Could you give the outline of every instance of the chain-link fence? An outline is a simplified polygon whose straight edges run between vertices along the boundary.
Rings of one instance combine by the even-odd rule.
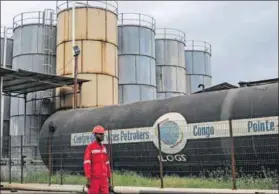
[[[209,123],[187,123],[183,121],[167,121],[159,124],[155,127],[151,127],[136,129],[108,130],[105,136],[104,144],[106,144],[110,157],[110,161],[113,174],[113,186],[139,186],[205,188],[221,188],[274,189],[278,182],[279,151],[278,144],[278,118],[270,117],[260,121],[254,119],[221,121]],[[91,133],[76,133],[58,134],[50,132],[48,136],[40,138],[39,143],[26,142],[25,136],[11,136],[1,138],[3,148],[1,162],[1,181],[10,182],[61,184],[84,184],[83,158],[86,145],[92,141]]]

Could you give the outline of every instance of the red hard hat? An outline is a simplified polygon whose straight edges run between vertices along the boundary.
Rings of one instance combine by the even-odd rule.
[[[92,133],[104,133],[105,131],[105,130],[102,126],[98,125],[94,127]]]

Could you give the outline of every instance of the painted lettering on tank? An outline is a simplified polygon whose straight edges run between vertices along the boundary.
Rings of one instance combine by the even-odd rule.
[[[263,132],[274,131],[275,129],[275,122],[273,121],[267,121],[269,120],[262,121],[258,120],[256,121],[248,121],[247,123],[248,133],[252,133]]]
[[[150,139],[149,138],[149,132],[142,132],[138,130],[134,132],[128,131],[121,131],[120,134],[120,138],[122,142],[131,141],[146,140]]]
[[[196,136],[203,136],[208,138],[212,135],[214,135],[214,127],[212,126],[205,126],[199,127],[198,125],[194,125],[193,130],[193,135]]]
[[[162,159],[161,161],[164,162],[187,162],[187,156],[184,154],[178,154],[174,155],[162,155]],[[159,155],[157,156],[159,161],[160,161],[160,155],[159,157]]]
[[[86,145],[90,143],[91,142],[90,135],[81,134],[80,136],[74,136],[73,140],[74,144],[82,145]]]

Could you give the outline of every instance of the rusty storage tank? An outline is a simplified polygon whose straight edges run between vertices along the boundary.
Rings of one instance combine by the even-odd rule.
[[[150,100],[156,99],[156,75],[155,52],[155,21],[153,17],[140,13],[120,13],[118,19],[118,33],[119,51],[118,55],[119,73],[119,104],[133,103],[131,102]]]
[[[54,10],[46,9],[47,10],[20,13],[13,18],[13,31],[14,35],[13,54],[13,70],[21,69],[30,71],[55,75],[56,55],[55,49],[56,35],[56,17]],[[41,126],[44,121],[52,112],[51,101],[44,101],[43,98],[53,96],[55,90],[49,90],[45,91],[35,92],[27,94],[26,113],[26,128],[24,129],[25,100],[22,98],[11,97],[11,118],[10,131],[11,135],[25,135],[25,146],[29,148],[30,152],[26,153],[27,157],[35,157],[37,148],[38,137]],[[20,141],[18,140],[14,139],[14,141]],[[24,98],[24,95],[20,96]]]
[[[114,1],[103,2],[103,1],[86,1],[81,2],[75,1],[57,1],[57,75],[72,77],[73,71],[72,61],[74,61],[72,47],[73,34],[72,33],[72,21],[73,7],[74,5],[75,26],[74,37],[75,43],[80,49],[80,54],[78,57],[78,78],[85,79],[91,81],[82,85],[82,94],[77,96],[78,107],[86,108],[87,107],[95,107],[118,104],[118,66],[117,57],[118,53],[117,42],[117,12],[118,4]],[[56,89],[56,96],[60,96],[56,101],[56,110],[63,109],[69,109],[73,107],[73,88],[71,87]]]
[[[232,129],[234,137],[237,169],[247,173],[253,169],[260,172],[263,165],[271,171],[278,169],[279,162],[278,133],[278,83],[232,89],[181,96],[160,100],[144,101],[118,106],[111,106],[99,108],[79,109],[57,112],[48,118],[42,128],[40,136],[40,150],[45,166],[49,165],[49,155],[53,160],[53,170],[58,172],[62,169],[72,172],[78,172],[83,173],[83,156],[86,146],[90,141],[91,129],[97,125],[102,125],[111,131],[111,136],[112,147],[107,146],[112,153],[111,160],[114,170],[123,170],[139,172],[143,174],[148,173],[159,174],[158,145],[158,123],[161,123],[161,143],[163,158],[164,173],[168,174],[191,175],[197,175],[208,170],[224,169],[231,164],[230,134],[229,119],[232,119]],[[106,132],[105,144],[108,144]],[[53,126],[55,130],[53,130],[48,126]],[[51,152],[48,151],[52,144]]]
[[[194,93],[202,89],[202,87],[207,88],[212,86],[211,62],[212,49],[210,44],[204,41],[200,41],[188,40],[187,42],[186,40],[185,56],[186,68],[187,72],[186,77],[187,82],[186,80],[187,86],[186,84],[187,92],[190,93]]]
[[[13,35],[12,28],[8,28],[4,26],[1,26],[1,62],[0,66],[6,68],[11,69],[12,67],[12,62],[13,44]],[[9,131],[10,121],[10,102],[11,100],[9,96],[6,96],[2,95],[1,97],[1,101],[3,96],[3,103],[1,102],[4,107],[2,115],[3,115],[3,131],[1,131],[1,136],[5,139],[8,137],[10,133]],[[7,149],[8,143],[6,140],[4,140],[2,145],[3,145],[2,149],[3,157],[7,157],[8,155],[8,147]],[[5,56],[5,61],[4,59]]]
[[[186,94],[186,73],[184,52],[185,42],[185,33],[179,30],[175,29],[163,28],[159,28],[161,29],[156,29],[155,43],[156,49],[156,72],[157,94],[157,98],[162,99]]]

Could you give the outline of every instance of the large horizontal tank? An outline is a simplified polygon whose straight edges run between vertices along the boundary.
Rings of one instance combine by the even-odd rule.
[[[13,31],[14,35],[13,54],[13,70],[21,69],[41,73],[51,74],[55,75],[56,55],[55,49],[56,35],[56,19],[54,11],[47,8],[46,10],[20,13],[13,18]],[[32,152],[37,149],[37,145],[39,136],[39,132],[44,121],[53,111],[51,101],[45,101],[42,99],[54,96],[54,91],[52,88],[51,90],[35,92],[27,94],[26,102],[26,123],[24,122],[25,116],[25,101],[22,94],[20,97],[22,98],[14,97],[11,98],[11,117],[10,134],[15,136],[24,134],[25,138],[24,144],[30,148],[30,152],[26,153],[27,157],[36,157],[36,153]]]
[[[78,57],[78,78],[89,80],[91,81],[82,85],[81,98],[81,102],[79,101],[80,95],[76,96],[78,100],[77,105],[82,108],[95,107],[118,104],[118,65],[117,56],[118,52],[117,43],[117,2],[113,1],[85,1],[81,2],[75,1],[57,1],[57,75],[73,77],[73,63],[74,59],[73,55],[72,42],[73,38],[72,31],[72,13],[74,4],[75,2],[75,29],[74,34],[75,43],[80,49],[80,54]],[[64,87],[56,89],[56,95],[61,97],[56,100],[56,110],[63,109],[69,109],[73,107],[73,94],[74,92],[72,87]]]
[[[155,52],[155,21],[153,17],[140,13],[120,13],[118,19],[118,32],[119,52],[118,57],[119,63],[119,104],[133,103],[131,102],[150,100],[156,99],[156,75]]]
[[[138,102],[126,105],[89,109],[81,109],[56,112],[44,123],[40,136],[40,149],[45,165],[48,165],[48,154],[49,142],[52,142],[52,158],[55,166],[53,170],[60,170],[60,167],[70,171],[83,171],[83,154],[86,146],[90,141],[90,135],[92,128],[96,125],[102,125],[112,131],[112,161],[114,170],[132,170],[143,173],[148,172],[158,173],[159,166],[158,161],[158,145],[156,129],[158,123],[164,121],[161,127],[161,139],[165,173],[175,173],[183,175],[196,174],[204,170],[215,170],[219,167],[224,167],[230,164],[229,119],[233,120],[232,124],[234,137],[237,168],[243,167],[243,171],[252,169],[259,170],[262,165],[274,170],[279,165],[278,136],[278,83],[273,84],[219,91],[174,97],[169,99]]]
[[[166,28],[157,28],[156,31],[155,41],[156,65],[156,73],[157,95],[157,99],[163,99],[175,96],[184,95],[186,94],[186,73],[184,52],[185,42],[185,33],[179,30]]]
[[[185,58],[187,74],[186,77],[187,78],[186,85],[187,91],[189,94],[194,93],[202,89],[202,87],[207,88],[212,86],[211,62],[212,49],[210,44],[204,41],[200,41],[188,40],[186,41],[185,54]]]
[[[11,69],[12,67],[12,62],[13,44],[13,35],[12,28],[8,28],[3,26],[1,26],[1,60],[1,67],[3,67]],[[4,106],[3,113],[2,112],[3,118],[3,131],[1,131],[1,137],[3,137],[5,139],[9,136],[10,132],[9,133],[10,119],[10,102],[11,100],[9,96],[4,96],[3,94],[4,101],[2,105]],[[3,153],[3,157],[7,157],[8,155],[8,143],[7,145],[8,142],[4,140],[2,152]],[[4,66],[4,52],[6,52],[6,58],[5,62],[6,64]],[[6,42],[5,44],[5,40],[6,38]]]

